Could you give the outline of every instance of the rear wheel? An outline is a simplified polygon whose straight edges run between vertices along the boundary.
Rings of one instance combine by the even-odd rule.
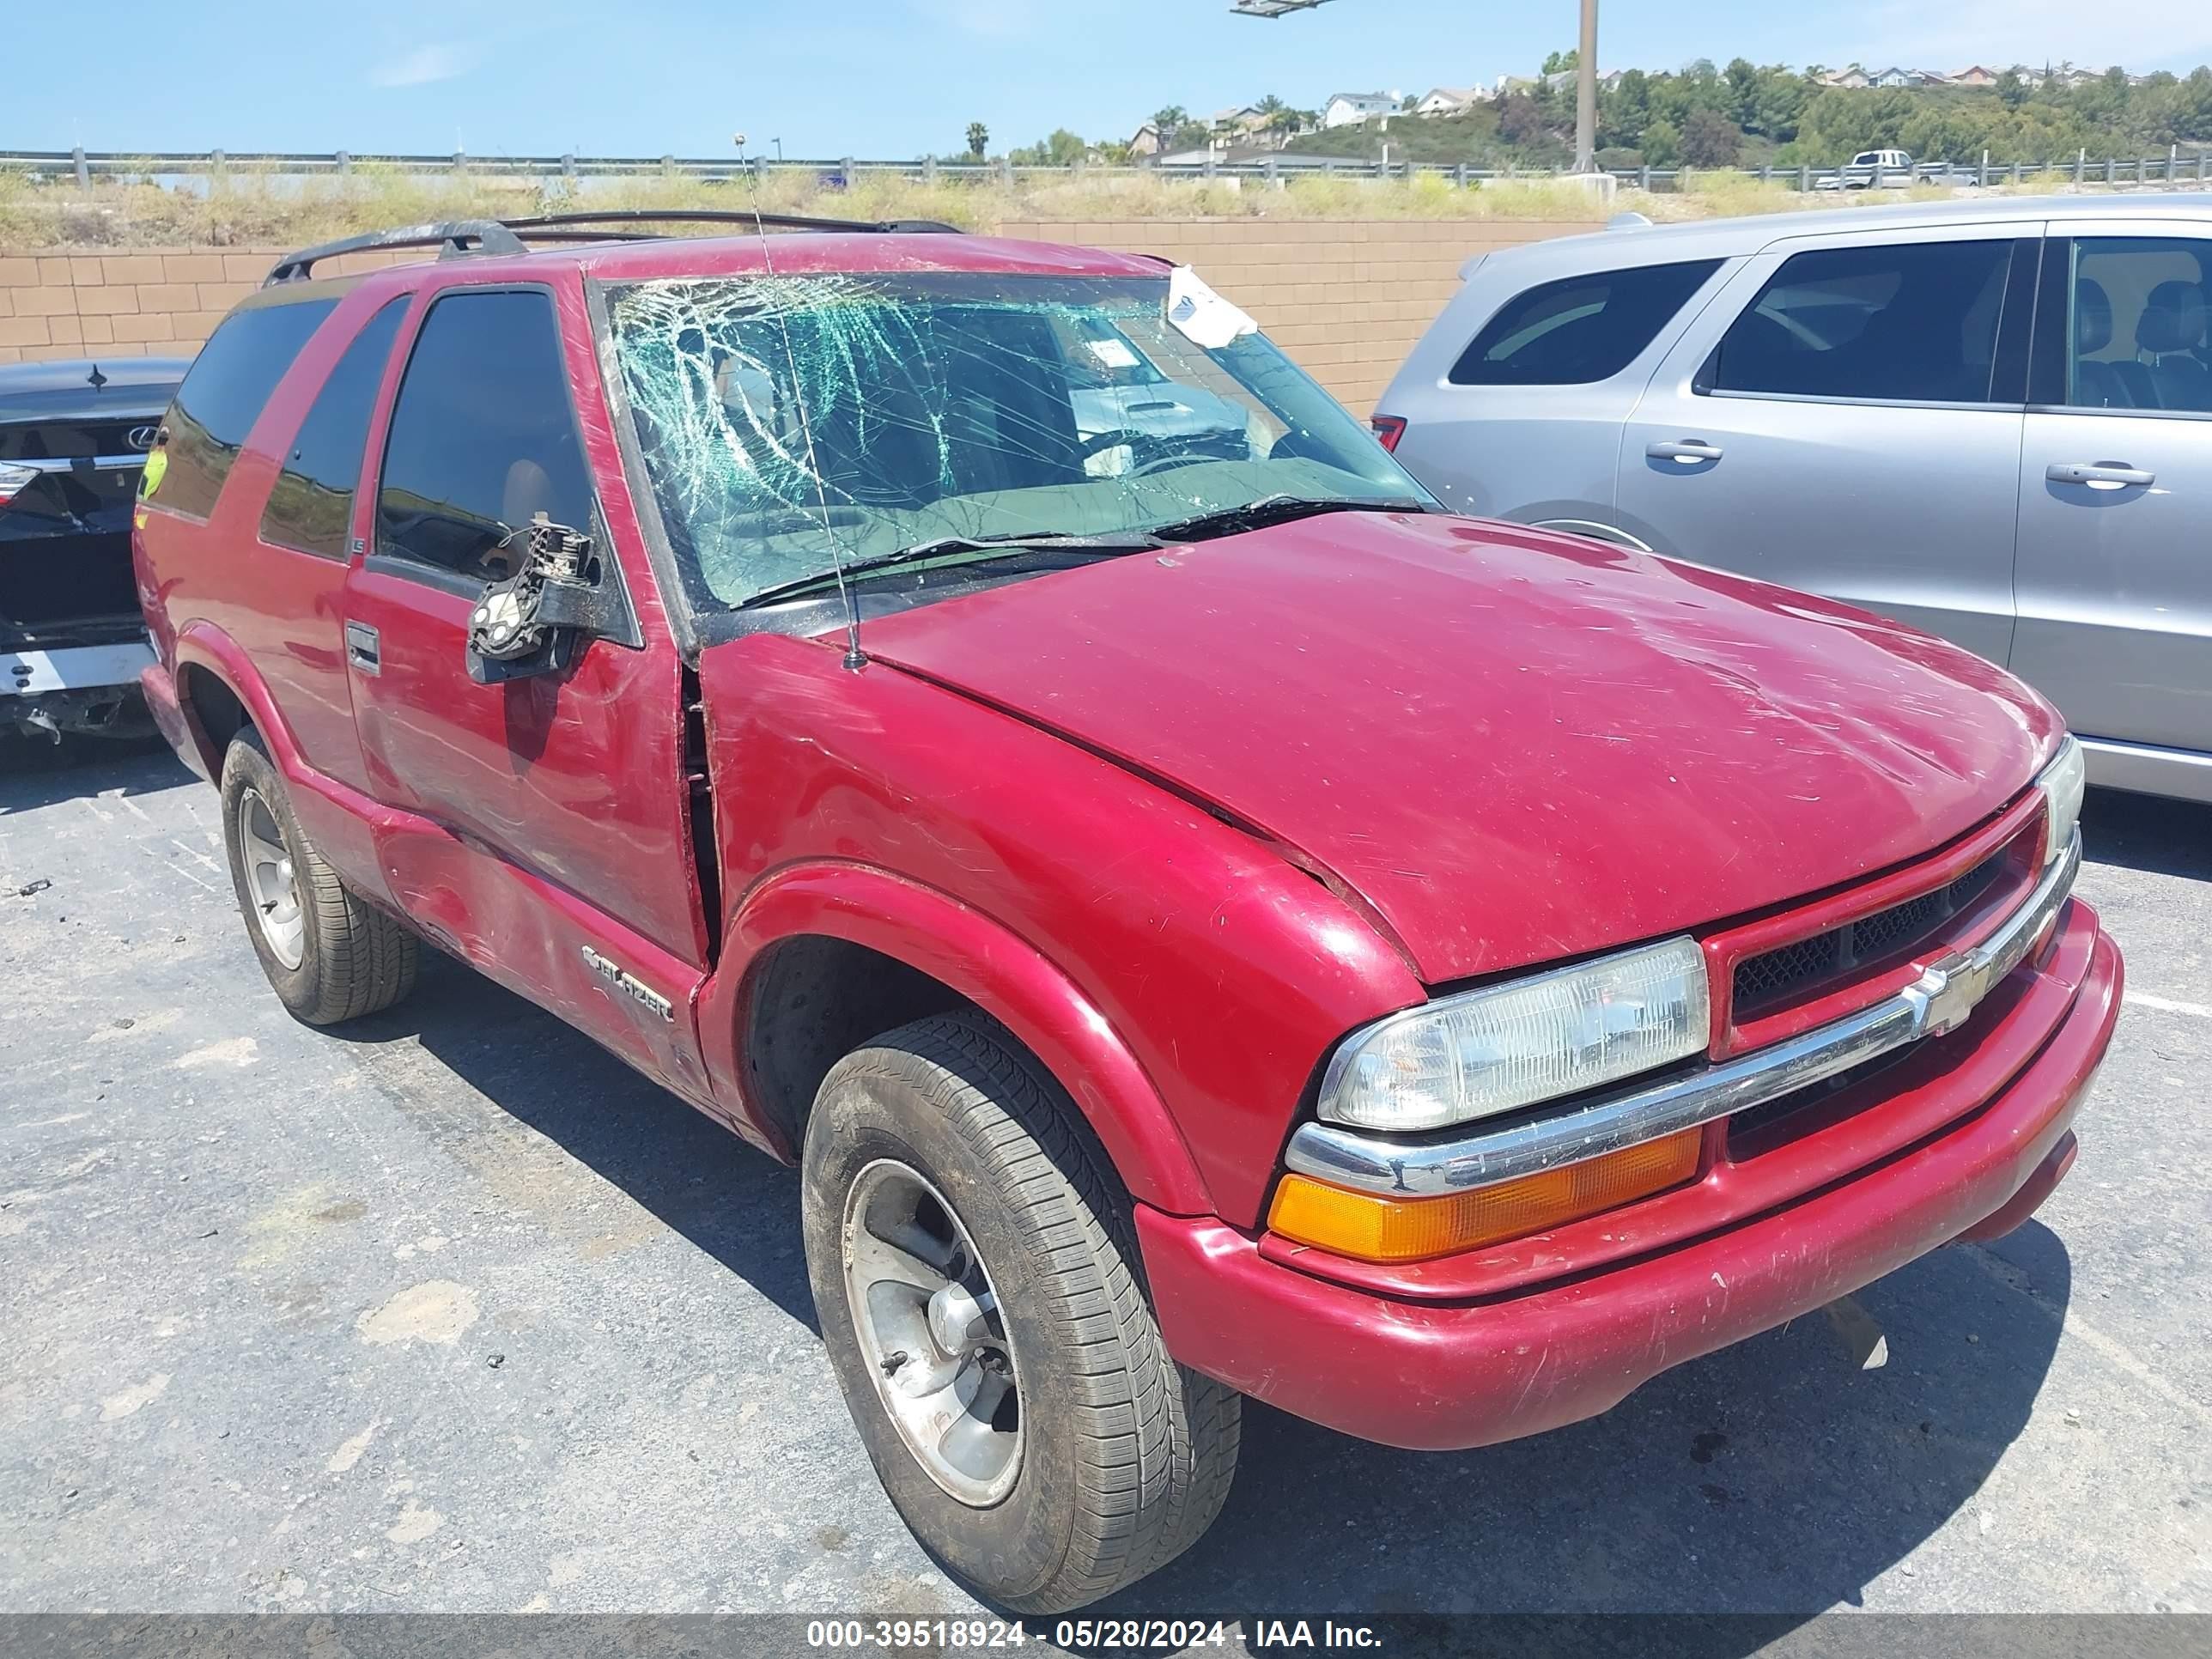
[[[1237,1452],[1240,1397],[1177,1364],[1166,1352],[1143,1288],[1127,1200],[1058,1085],[994,1024],[972,1015],[916,1021],[848,1056],[824,1079],[805,1136],[802,1205],[811,1278],[826,1348],[877,1474],[914,1534],[947,1570],[995,1603],[1024,1613],[1060,1612],[1102,1597],[1166,1564],[1206,1530],[1227,1495]]]
[[[225,837],[236,895],[252,943],[272,987],[292,1014],[307,1023],[323,1026],[374,1012],[396,1003],[412,988],[418,966],[419,942],[396,920],[372,908],[347,889],[308,840],[294,815],[283,779],[253,732],[235,738],[227,752],[221,781]]]

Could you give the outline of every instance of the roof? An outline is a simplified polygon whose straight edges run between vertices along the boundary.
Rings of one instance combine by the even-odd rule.
[[[102,360],[76,359],[0,366],[0,420],[114,418],[142,414],[156,415],[165,409],[191,364],[188,358],[123,357]],[[95,372],[101,377],[100,385],[93,383]]]
[[[2212,220],[2212,199],[2191,191],[2118,196],[1989,197],[1864,207],[1851,206],[1620,228],[1530,243],[1487,256],[1488,260],[1508,259],[1534,281],[1602,267],[1744,256],[1788,239],[1863,231],[2013,222],[2030,225],[2048,218],[2095,215],[2150,220]]]
[[[543,277],[555,270],[576,268],[595,281],[620,282],[682,277],[891,273],[970,273],[1097,277],[1158,277],[1164,266],[1158,258],[1075,246],[954,234],[777,232],[711,237],[655,237],[556,245],[520,254],[477,254],[398,265],[359,276],[289,283],[258,291],[270,301],[281,303],[347,285],[398,286],[428,270],[487,282]]]
[[[191,365],[191,358],[125,356],[100,359],[68,359],[0,366],[0,395],[82,389],[94,395],[123,396],[137,387],[174,387]]]
[[[1364,103],[1396,105],[1401,100],[1398,95],[1382,91],[1342,92],[1332,94],[1327,101],[1330,103],[1343,101],[1356,104]]]

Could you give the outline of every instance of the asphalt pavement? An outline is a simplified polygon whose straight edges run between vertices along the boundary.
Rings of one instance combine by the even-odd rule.
[[[979,1611],[915,1545],[875,1483],[819,1350],[798,1238],[795,1180],[558,1022],[441,957],[405,1006],[337,1033],[294,1024],[263,982],[233,903],[213,793],[156,748],[16,757],[0,794],[0,1612],[777,1612],[919,1618]],[[1602,1419],[1512,1445],[1450,1456],[1391,1452],[1248,1406],[1242,1474],[1220,1523],[1191,1554],[1103,1611],[1249,1621],[1285,1611],[2033,1612],[2212,1611],[2212,1268],[2204,1257],[2212,1154],[2212,810],[2100,793],[2088,802],[2081,893],[2100,907],[2129,959],[2129,1006],[2082,1123],[2077,1166],[2034,1222],[1996,1244],[1946,1249],[1860,1293],[1887,1363],[1861,1370],[1829,1319],[1810,1318],[1664,1375]]]

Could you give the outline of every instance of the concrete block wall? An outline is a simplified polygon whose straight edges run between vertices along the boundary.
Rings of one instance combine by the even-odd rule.
[[[1217,289],[1254,314],[1272,338],[1356,413],[1365,416],[1410,346],[1457,288],[1457,270],[1472,254],[1600,228],[1595,222],[1133,220],[1109,222],[1014,222],[1000,226],[1001,235],[1152,252],[1194,265]],[[239,298],[253,290],[285,249],[14,254],[0,250],[0,363],[88,356],[191,355]],[[416,252],[350,255],[322,269],[343,274],[425,256]]]
[[[0,248],[0,364],[66,358],[134,356],[191,356],[237,301],[253,291],[287,250],[178,250],[16,254]],[[341,275],[395,262],[409,254],[364,254],[319,268]]]

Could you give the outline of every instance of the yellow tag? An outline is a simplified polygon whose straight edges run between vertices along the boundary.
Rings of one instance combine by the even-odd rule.
[[[165,475],[167,461],[166,447],[157,448],[149,453],[144,465],[139,493],[141,499],[150,498],[158,488]]]

